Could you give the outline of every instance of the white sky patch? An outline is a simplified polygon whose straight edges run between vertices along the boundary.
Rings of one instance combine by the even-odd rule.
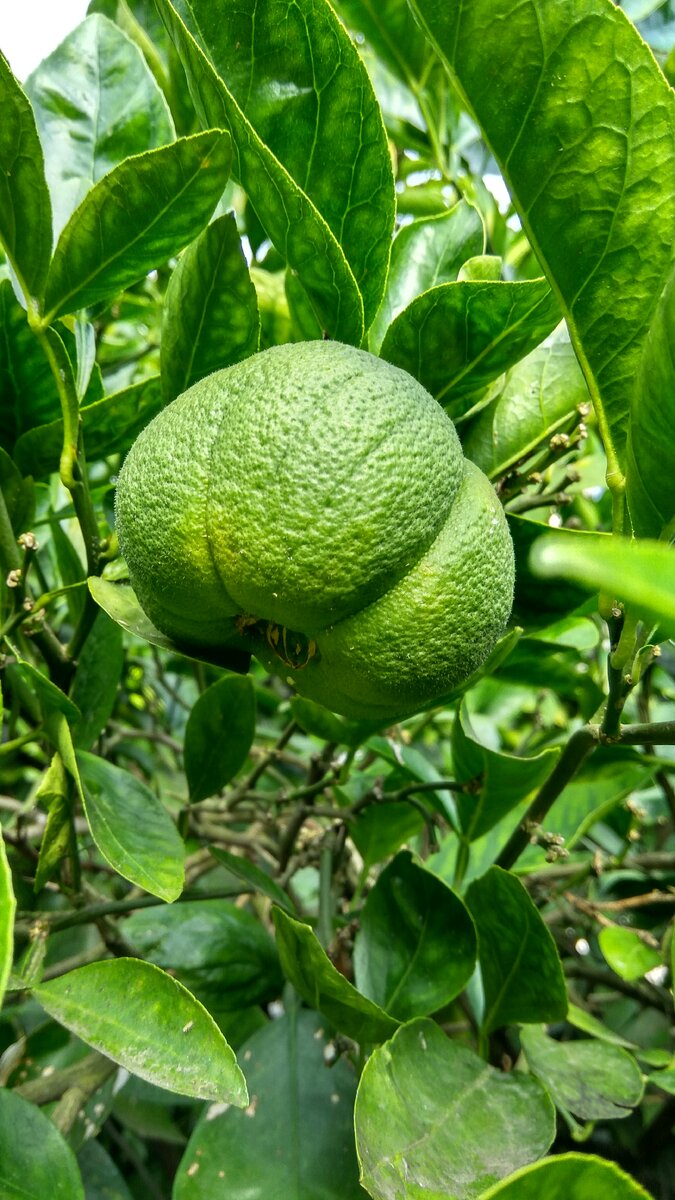
[[[14,74],[20,81],[24,81],[31,72],[87,15],[88,0],[33,0],[22,0],[18,3],[4,0],[0,4],[0,49],[8,60]]]

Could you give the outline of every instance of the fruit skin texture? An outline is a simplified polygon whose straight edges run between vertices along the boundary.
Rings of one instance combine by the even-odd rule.
[[[433,398],[411,376],[368,353],[336,342],[305,342],[274,347],[198,382],[153,419],[131,449],[119,478],[115,513],[120,542],[140,604],[157,627],[188,650],[230,646],[250,649],[268,669],[282,675],[299,692],[349,717],[393,719],[415,712],[448,694],[486,659],[509,618],[513,593],[513,548],[501,507],[487,478],[464,457],[453,424]]]

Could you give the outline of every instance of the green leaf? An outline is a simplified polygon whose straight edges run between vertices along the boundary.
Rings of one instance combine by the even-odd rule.
[[[14,1092],[3,1088],[0,1092],[0,1193],[5,1200],[44,1200],[48,1196],[53,1200],[85,1200],[85,1195],[76,1159],[70,1147],[51,1120],[38,1108]]]
[[[212,856],[227,869],[229,873],[241,880],[247,885],[246,889],[263,894],[286,911],[293,912],[293,905],[289,898],[279,885],[263,870],[250,860],[239,855],[235,855],[219,847],[210,846],[209,849]]]
[[[672,536],[675,507],[672,480],[675,469],[675,355],[675,269],[660,300],[644,343],[631,408],[628,442],[626,493],[632,528],[637,535],[657,538],[665,528]]]
[[[382,1042],[397,1030],[398,1022],[369,999],[362,995],[333,965],[309,926],[291,917],[279,909],[274,909],[273,913],[279,956],[284,973],[299,994],[309,1005],[323,1013],[337,1029],[360,1043]]]
[[[350,835],[364,861],[364,871],[369,871],[373,866],[390,858],[402,845],[421,833],[425,824],[424,817],[417,807],[403,801],[367,805],[349,825]]]
[[[352,720],[340,716],[331,712],[322,705],[300,696],[294,696],[290,704],[294,719],[299,723],[306,732],[324,741],[357,748],[377,729],[382,728],[382,721]]]
[[[92,185],[125,158],[172,141],[174,137],[173,123],[165,100],[137,47],[106,17],[92,14],[79,24],[27,79],[25,87],[33,108],[44,154],[46,175],[52,197],[55,239]]]
[[[367,73],[353,43],[326,0],[299,0],[281,11],[276,0],[220,0],[216,10],[210,0],[177,0],[174,6],[223,81],[239,109],[263,143],[321,215],[342,249],[362,295],[366,328],[370,325],[381,299],[388,266],[395,211],[395,198],[390,153],[380,109]],[[242,174],[241,180],[264,227],[267,214],[256,193]],[[232,134],[243,163],[244,152],[232,126]]]
[[[45,176],[43,154],[30,102],[14,77],[4,56],[0,53],[0,107],[3,117],[0,127],[0,237],[27,301],[36,307],[42,295],[52,249],[52,215],[50,198]]]
[[[249,677],[231,674],[220,679],[199,696],[189,716],[185,732],[184,761],[191,801],[198,802],[218,792],[236,775],[246,762],[255,734],[256,707],[253,685]]]
[[[622,978],[629,981],[641,978],[649,971],[662,963],[662,957],[658,949],[647,944],[635,930],[618,926],[610,926],[600,930],[598,937],[599,947],[608,965]]]
[[[74,703],[45,675],[29,662],[19,659],[17,663],[17,670],[32,687],[37,694],[44,712],[48,715],[55,713],[61,714],[74,724],[80,718],[80,712]]]
[[[257,919],[249,912],[226,900],[204,899],[137,911],[125,922],[124,931],[134,948],[156,965],[176,973],[181,982],[217,1017],[253,1005],[264,1004],[278,996],[283,982],[273,940]]]
[[[651,1200],[647,1192],[616,1166],[592,1155],[571,1153],[541,1161],[518,1172],[510,1178],[485,1192],[479,1200],[594,1200],[604,1198],[615,1200]]]
[[[298,276],[326,333],[337,340],[360,345],[364,332],[363,303],[355,277],[338,242],[315,205],[259,136],[223,80],[187,29],[170,0],[157,0],[157,6],[173,39],[184,67],[195,105],[204,124],[213,123],[231,131],[234,150],[233,173],[247,193],[268,236],[290,267]],[[221,11],[210,10],[210,22],[215,17],[222,23]],[[187,13],[187,4],[181,4],[181,13]],[[223,23],[223,32],[231,25]],[[247,45],[249,31],[244,36]]]
[[[470,795],[466,792],[457,794],[455,801],[463,835],[469,842],[484,835],[521,801],[537,789],[550,774],[560,754],[559,747],[547,749],[532,757],[520,757],[497,751],[482,745],[473,732],[466,705],[462,704],[458,710],[453,728],[452,741],[453,764],[458,782],[463,783],[475,780],[477,790]]]
[[[30,530],[33,521],[35,505],[34,487],[32,478],[23,479],[15,464],[6,452],[0,448],[0,487],[13,530],[17,534]],[[0,398],[0,408],[2,403]]]
[[[77,757],[84,794],[85,814],[95,843],[106,861],[124,878],[164,900],[173,901],[181,894],[184,881],[184,845],[173,821],[159,799],[135,776],[100,757],[81,750]]]
[[[93,186],[71,217],[60,236],[49,273],[45,296],[46,322],[116,295],[191,242],[208,220],[228,178],[231,159],[231,143],[228,134],[214,129],[126,159]]]
[[[531,243],[561,303],[596,408],[611,471],[622,470],[631,393],[644,344],[672,263],[675,193],[672,184],[675,161],[675,98],[651,53],[620,10],[602,0],[531,0],[515,8],[511,0],[475,0],[469,5],[453,0],[411,0],[412,8],[457,80],[497,159]]]
[[[0,829],[0,1009],[2,1003],[13,960],[13,940],[14,918],[16,903],[13,888],[11,871],[7,857],[2,834]]]
[[[363,1069],[355,1106],[355,1127],[362,1182],[374,1200],[397,1200],[409,1196],[419,1200],[470,1200],[501,1177],[544,1154],[553,1140],[555,1129],[553,1106],[538,1082],[518,1071],[505,1073],[492,1068],[470,1050],[449,1039],[433,1021],[418,1020],[403,1026],[389,1042],[374,1051]]]
[[[382,873],[369,894],[363,910],[354,950],[355,981],[358,989],[400,1021],[429,1014],[442,1008],[461,992],[473,973],[476,961],[476,934],[472,920],[463,902],[444,882],[414,861],[409,851],[401,851]]]
[[[514,1022],[554,1021],[563,1019],[567,1009],[567,998],[561,963],[552,936],[521,882],[516,877],[494,865],[486,874],[471,884],[466,896],[466,903],[477,927],[479,943],[479,958],[485,999],[482,1026],[485,1033]]]
[[[161,339],[161,371],[163,400],[167,403],[206,375],[246,358],[259,348],[260,328],[256,291],[250,278],[233,214],[227,214],[214,221],[185,251],[171,277],[164,300]]]
[[[174,1182],[173,1200],[250,1200],[255,1196],[278,1200],[355,1200],[365,1197],[359,1185],[351,1119],[356,1080],[351,1066],[343,1057],[328,1070],[325,1064],[326,1034],[317,1015],[294,1007],[286,1016],[267,1023],[241,1049],[253,1106],[245,1113],[211,1107],[201,1118],[188,1145]]]
[[[427,42],[412,14],[406,0],[381,0],[376,4],[371,0],[337,0],[335,7],[353,33],[361,34],[393,73],[403,82],[409,86],[423,74],[430,50]]]
[[[471,256],[482,253],[485,243],[485,233],[482,220],[477,210],[462,199],[451,209],[411,223],[402,227],[393,241],[385,294],[370,331],[370,345],[373,352],[378,350],[391,323],[418,295],[437,285],[456,280],[460,267]]]
[[[565,577],[593,591],[601,591],[630,605],[636,615],[661,625],[664,636],[675,636],[675,553],[665,543],[647,540],[633,543],[627,539],[566,530],[559,530],[536,540],[531,552],[530,565],[534,573],[544,578]]]
[[[186,988],[159,969],[138,959],[119,958],[97,962],[77,969],[33,989],[36,999],[51,1016],[87,1043],[141,1078],[179,1094],[244,1106],[248,1103],[245,1081],[233,1053],[211,1017]]]
[[[520,1030],[521,1043],[530,1069],[548,1091],[556,1105],[565,1112],[569,1112],[583,1121],[626,1118],[640,1102],[644,1089],[642,1074],[634,1058],[623,1049],[593,1040],[557,1042],[537,1026],[527,1026]]]
[[[28,325],[26,314],[16,299],[10,281],[4,278],[0,283],[0,440],[7,451],[12,452],[16,439],[31,427],[51,420],[61,412],[60,403],[48,361],[35,335]],[[55,461],[57,470],[61,446],[59,442]]]
[[[72,792],[61,755],[57,752],[54,756],[37,790],[35,799],[47,807],[48,811],[47,820],[42,837],[34,883],[34,892],[39,892],[48,880],[52,878],[58,866],[70,854],[72,847],[73,808],[71,797]]]
[[[544,279],[513,282],[457,282],[436,285],[413,301],[390,325],[380,349],[381,356],[415,376],[448,410],[452,417],[460,417],[470,406],[472,397],[530,352],[553,330],[560,320],[558,304]]]
[[[73,731],[74,742],[77,747],[86,750],[90,749],[105,727],[112,713],[117,696],[118,687],[124,664],[124,654],[121,628],[109,619],[105,613],[99,612],[89,635],[80,653],[70,695],[82,714]]]
[[[503,389],[472,421],[462,438],[464,453],[492,479],[502,475],[519,460],[530,454],[559,431],[566,428],[577,415],[578,407],[589,401],[588,389],[570,342],[561,338],[553,338],[537,348],[507,373]]]
[[[85,1200],[133,1200],[122,1175],[109,1155],[97,1139],[89,1139],[78,1152],[78,1163],[85,1189]]]
[[[598,1020],[585,1010],[569,1003],[566,1020],[570,1025],[590,1035],[595,1039],[613,1046],[617,1046],[632,1050],[636,1050],[635,1044],[625,1039]]]

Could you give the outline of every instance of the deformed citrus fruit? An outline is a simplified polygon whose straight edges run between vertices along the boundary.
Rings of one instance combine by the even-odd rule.
[[[394,718],[415,712],[445,695],[480,665],[490,652],[508,620],[513,592],[513,551],[502,509],[486,476],[464,458],[454,426],[437,402],[409,374],[366,352],[328,340],[277,346],[201,380],[161,412],[140,435],[124,463],[117,490],[117,530],[139,601],[156,627],[189,650],[235,646],[251,649],[269,670],[278,672],[301,693],[346,716]]]

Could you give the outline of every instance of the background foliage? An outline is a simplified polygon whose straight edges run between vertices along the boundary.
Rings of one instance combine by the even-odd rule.
[[[665,0],[564,0],[382,1],[322,0],[93,0],[88,17],[21,87],[0,57],[0,536],[3,723],[0,810],[0,1189],[6,1197],[330,1200],[369,1195],[378,1200],[673,1197],[675,1082],[672,993],[675,820],[675,566],[673,304],[675,6]],[[149,625],[126,584],[114,531],[114,482],[125,452],[155,413],[194,381],[270,345],[325,336],[369,348],[418,377],[455,419],[465,452],[490,476],[508,513],[519,565],[513,623],[487,665],[447,702],[391,728],[336,717],[240,659],[193,661]]]

